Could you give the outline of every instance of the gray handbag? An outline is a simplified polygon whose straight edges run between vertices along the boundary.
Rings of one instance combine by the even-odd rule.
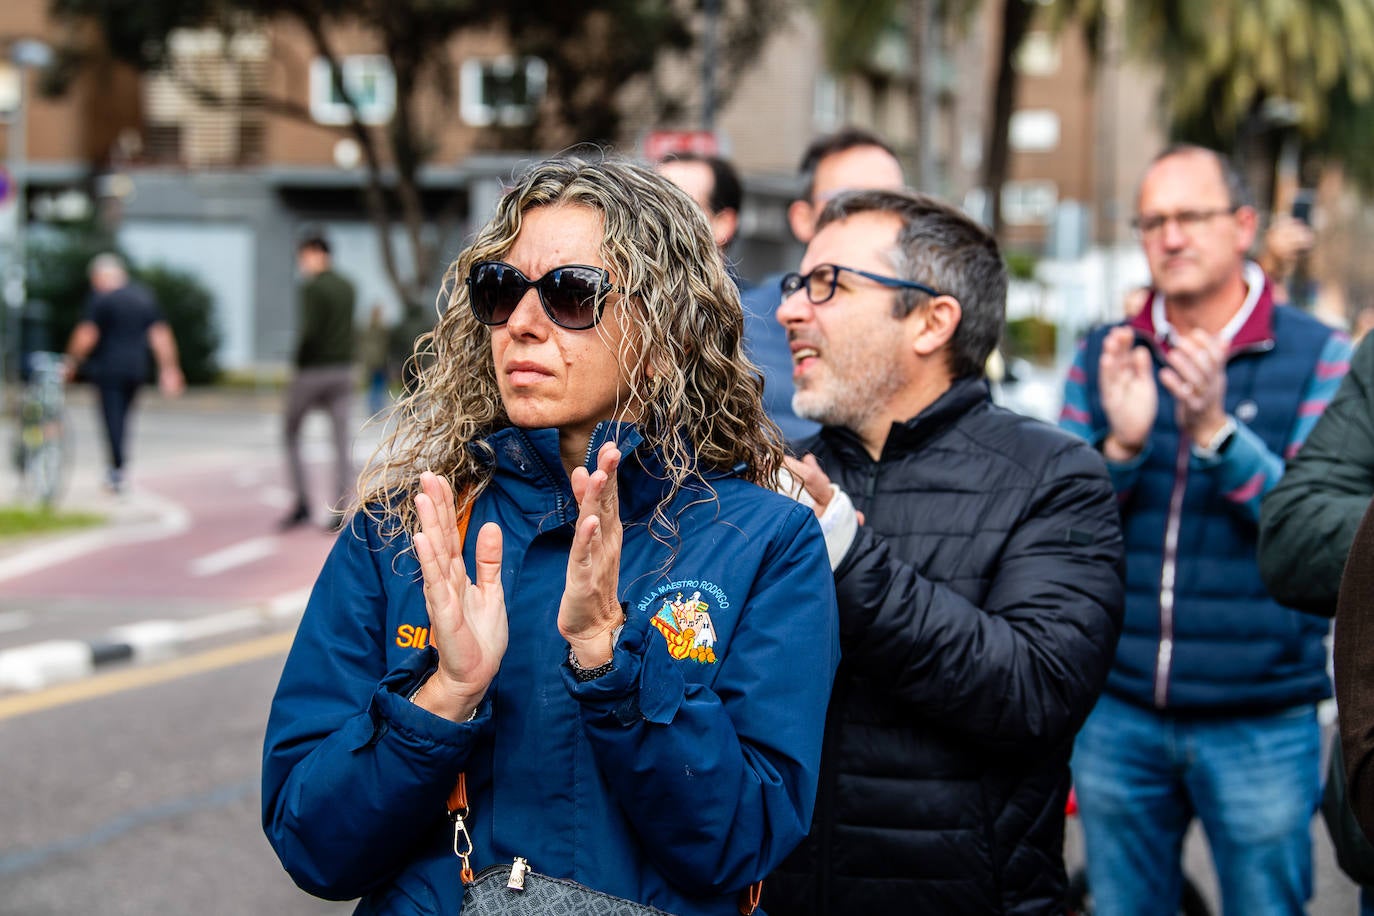
[[[454,852],[462,862],[461,875],[465,887],[462,911],[463,916],[672,916],[663,910],[591,889],[574,881],[546,876],[533,871],[523,857],[516,857],[511,865],[492,865],[474,875],[470,861],[473,845],[465,823],[470,811],[467,798],[465,773],[460,773],[447,805],[448,814],[454,825]],[[737,907],[740,913],[749,916],[757,910],[762,882],[758,882],[741,892]]]
[[[524,859],[517,856],[511,866],[499,865],[487,867],[466,885],[462,913],[466,916],[590,916],[670,916],[662,910],[597,891],[573,881],[545,876],[532,871]]]

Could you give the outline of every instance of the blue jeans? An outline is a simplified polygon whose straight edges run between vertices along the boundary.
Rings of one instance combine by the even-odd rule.
[[[1185,833],[1195,815],[1202,823],[1216,868],[1225,915],[1301,914],[1313,890],[1310,822],[1319,804],[1321,784],[1320,731],[1314,706],[1299,707],[1272,715],[1225,718],[1177,718],[1123,702],[1104,694],[1077,737],[1072,764],[1084,840],[1088,877],[1099,916],[1177,914],[1182,882],[1181,855]]]

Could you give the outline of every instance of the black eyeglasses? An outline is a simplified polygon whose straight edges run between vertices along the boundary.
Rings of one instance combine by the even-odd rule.
[[[531,280],[511,264],[499,261],[482,261],[473,265],[466,280],[472,312],[478,321],[487,326],[500,326],[508,321],[529,289],[535,287],[544,311],[553,323],[568,330],[585,330],[594,327],[601,319],[607,294],[620,291],[612,284],[607,269],[585,265],[565,265],[553,268],[536,280]]]
[[[830,300],[836,292],[840,272],[851,272],[890,288],[914,289],[932,296],[944,295],[929,286],[916,282],[882,275],[836,264],[821,264],[805,275],[795,272],[784,275],[780,284],[782,294],[785,298],[804,288],[809,301],[814,304],[821,304]]]

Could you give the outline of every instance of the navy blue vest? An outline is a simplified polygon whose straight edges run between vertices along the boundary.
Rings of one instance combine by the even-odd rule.
[[[1328,621],[1285,608],[1269,597],[1261,581],[1256,560],[1257,525],[1240,506],[1225,498],[1212,475],[1193,458],[1175,420],[1175,400],[1158,382],[1159,407],[1148,453],[1138,479],[1121,504],[1127,559],[1125,625],[1106,690],[1130,702],[1182,713],[1223,714],[1270,711],[1323,699],[1331,694],[1323,642]],[[1273,310],[1273,339],[1233,352],[1227,366],[1226,410],[1259,436],[1274,454],[1282,456],[1297,420],[1300,402],[1314,375],[1320,353],[1333,330],[1294,308],[1279,306]],[[1159,651],[1165,630],[1161,602],[1170,501],[1180,473],[1184,484],[1176,557],[1171,653]],[[1097,388],[1099,355],[1108,327],[1089,334],[1084,361],[1093,430],[1107,429]],[[1151,345],[1157,368],[1161,354]]]

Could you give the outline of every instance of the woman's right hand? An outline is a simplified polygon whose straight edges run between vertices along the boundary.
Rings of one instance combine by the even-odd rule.
[[[476,580],[469,579],[464,565],[462,536],[458,529],[453,491],[445,479],[426,471],[420,478],[422,492],[414,498],[420,529],[412,538],[423,575],[426,604],[430,619],[430,638],[439,655],[438,668],[414,696],[415,703],[433,713],[461,723],[471,717],[497,673],[508,644],[508,622],[501,579],[502,539],[500,527],[489,522],[480,529],[475,548]]]

